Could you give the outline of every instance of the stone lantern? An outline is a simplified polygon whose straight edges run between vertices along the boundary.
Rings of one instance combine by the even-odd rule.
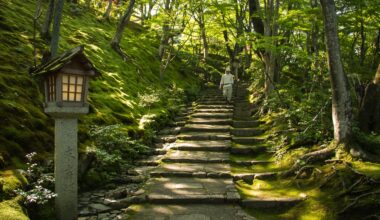
[[[59,220],[72,220],[77,219],[77,189],[78,161],[77,138],[78,127],[77,122],[78,117],[88,113],[89,107],[87,100],[89,81],[91,77],[101,75],[98,71],[84,54],[84,46],[79,46],[39,66],[31,72],[32,75],[42,78],[44,83],[45,100],[44,107],[45,113],[51,115],[55,121],[55,150],[54,154],[55,174],[55,191],[57,195],[55,203],[57,218]]]

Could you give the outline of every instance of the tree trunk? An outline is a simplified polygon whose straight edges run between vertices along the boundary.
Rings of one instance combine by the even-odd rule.
[[[54,14],[53,29],[52,33],[51,48],[51,57],[53,58],[57,55],[58,49],[59,40],[60,32],[60,27],[62,15],[62,13],[64,5],[64,0],[57,0],[55,7]]]
[[[360,34],[361,38],[360,53],[360,65],[363,66],[364,64],[366,52],[366,45],[365,47],[366,37],[364,25],[364,21],[362,20],[360,23]]]
[[[320,0],[322,7],[323,14],[327,47],[332,93],[332,115],[334,127],[334,139],[339,143],[346,143],[350,137],[352,127],[351,123],[352,117],[352,110],[347,77],[344,72],[341,58],[337,27],[337,21],[335,9],[335,5],[333,0]]]
[[[276,0],[276,4],[273,0],[269,0],[266,6],[266,18],[264,24],[264,33],[265,37],[271,37],[271,42],[273,47],[277,47],[277,40],[272,38],[275,36],[278,34],[278,26],[276,20],[278,16],[279,4],[279,0]],[[265,76],[265,93],[268,98],[270,94],[274,88],[275,78],[279,78],[278,76],[276,77],[278,69],[276,68],[277,56],[276,52],[271,48],[265,50],[264,56],[263,54],[266,73]]]
[[[168,46],[170,37],[169,34],[170,30],[169,23],[167,20],[165,20],[162,28],[163,32],[161,37],[160,44],[159,48],[158,53],[160,60],[160,81],[163,82],[164,74],[164,64],[165,66],[164,56],[166,49]],[[171,0],[165,0],[165,4],[164,7],[168,14],[170,13],[170,6]],[[170,59],[170,58],[171,57],[167,58]]]
[[[46,15],[43,26],[42,25],[41,30],[40,34],[42,39],[48,40],[50,37],[50,28],[53,17],[54,7],[54,0],[50,0],[49,3],[47,11],[45,17]]]
[[[112,10],[113,0],[108,0],[108,3],[107,8],[104,14],[103,13],[103,18],[107,19],[108,20],[109,20],[111,11]]]
[[[201,12],[199,12],[198,24],[200,28],[202,41],[203,45],[203,59],[205,63],[208,56],[209,47],[208,45],[206,31],[205,26],[204,19],[203,8]]]
[[[362,131],[368,132],[372,131],[380,133],[380,65],[379,65],[373,81],[366,87],[362,105],[359,112],[359,117],[360,127]]]
[[[110,44],[111,44],[111,46],[121,57],[125,62],[128,58],[126,54],[122,51],[120,47],[120,43],[122,36],[123,32],[131,17],[133,13],[133,9],[135,2],[135,0],[130,0],[129,6],[128,7],[125,13],[120,20],[115,34]]]
[[[379,63],[380,57],[380,28],[378,31],[377,37],[374,44],[375,49],[374,51],[372,65],[372,66],[374,70]]]
[[[318,34],[319,30],[318,25],[318,20],[316,17],[312,19],[311,42],[311,52],[315,54],[315,56],[318,56],[319,52],[318,43]],[[311,6],[313,9],[317,7],[317,0],[311,0]]]

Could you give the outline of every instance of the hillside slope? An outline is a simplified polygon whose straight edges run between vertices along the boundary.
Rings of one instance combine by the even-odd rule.
[[[125,31],[121,46],[130,59],[125,62],[111,49],[109,43],[115,31],[117,23],[116,19],[106,21],[99,19],[102,12],[80,6],[74,10],[66,3],[61,29],[60,53],[77,46],[81,44],[85,45],[85,53],[103,75],[90,83],[90,114],[80,118],[80,145],[83,152],[89,136],[89,132],[94,125],[103,126],[120,124],[124,132],[131,137],[149,139],[160,125],[152,123],[156,117],[159,122],[166,122],[175,111],[175,107],[197,92],[199,88],[199,80],[195,77],[189,64],[192,60],[183,60],[176,58],[166,72],[163,84],[159,82],[159,62],[157,54],[159,39],[155,31],[142,28],[135,24],[128,27]],[[13,189],[23,186],[23,182],[11,171],[16,168],[25,168],[24,159],[25,153],[37,151],[40,158],[51,158],[53,147],[53,120],[43,113],[42,98],[38,80],[31,77],[28,73],[29,68],[33,66],[33,19],[36,1],[30,0],[16,0],[10,1],[0,0],[0,136],[0,166],[1,170],[0,199],[0,209],[3,214],[21,212],[19,208],[14,209],[18,200],[9,200],[13,195]],[[41,53],[49,46],[38,37],[39,24],[37,27],[37,57],[41,60]],[[43,6],[43,13],[38,22],[42,25],[47,2]]]

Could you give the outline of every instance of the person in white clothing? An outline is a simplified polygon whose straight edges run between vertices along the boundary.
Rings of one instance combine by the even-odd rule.
[[[227,100],[228,104],[229,103],[231,102],[232,94],[233,85],[234,81],[234,77],[231,73],[230,67],[227,67],[225,71],[225,73],[221,78],[219,89],[223,89],[223,95]]]

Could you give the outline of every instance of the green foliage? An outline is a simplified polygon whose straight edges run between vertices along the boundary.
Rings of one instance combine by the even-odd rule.
[[[124,166],[132,163],[132,161],[139,157],[141,154],[145,154],[149,152],[149,147],[142,144],[139,141],[133,140],[129,137],[128,138],[127,132],[123,126],[119,124],[115,125],[103,126],[93,126],[89,132],[89,135],[92,140],[94,140],[94,144],[87,150],[95,152],[97,160],[97,166],[105,170],[110,169],[114,169],[121,170]]]

